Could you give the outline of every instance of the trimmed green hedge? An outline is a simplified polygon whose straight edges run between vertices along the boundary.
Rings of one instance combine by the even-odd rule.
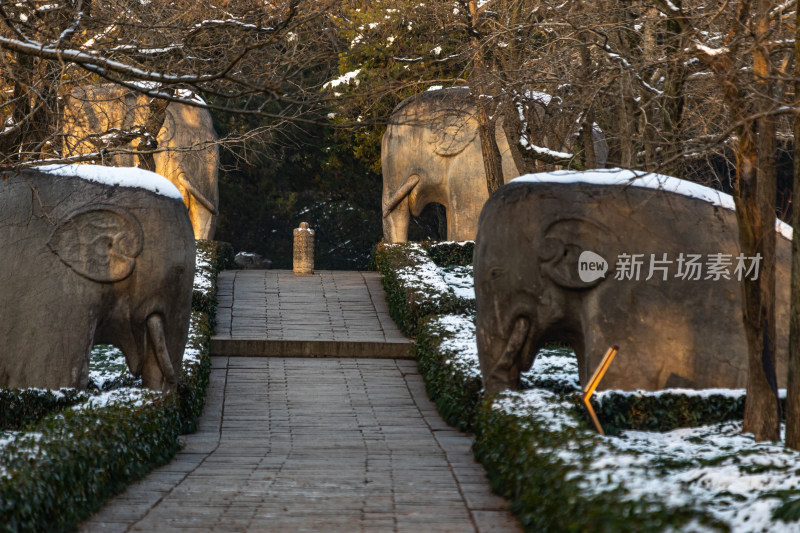
[[[167,463],[180,447],[179,434],[195,430],[204,402],[210,371],[209,349],[215,299],[213,282],[211,290],[199,298],[202,304],[193,310],[193,326],[187,346],[196,356],[185,360],[177,394],[151,395],[152,400],[141,405],[126,403],[72,410],[64,408],[90,396],[88,392],[62,391],[63,395],[38,391],[2,391],[0,398],[8,397],[7,404],[15,407],[7,412],[14,419],[4,427],[27,427],[31,432],[17,438],[0,450],[0,531],[68,531],[103,505],[106,500],[155,467]],[[232,256],[229,244],[198,242],[198,252],[207,255],[213,281],[219,268],[225,267]],[[27,398],[36,398],[28,404],[20,405]]]
[[[39,389],[29,389],[21,390],[0,388],[0,429],[18,430],[30,425],[38,423],[42,418],[54,412],[59,411],[85,401],[90,397],[88,393],[72,389],[65,389],[58,391]]]
[[[474,250],[474,241],[466,241],[464,242],[427,242],[422,244],[427,253],[436,265],[441,267],[448,266],[463,266],[472,265]]]
[[[197,240],[197,253],[208,258],[207,265],[203,265],[198,267],[214,275],[224,270],[235,269],[237,267],[234,261],[234,252],[231,244],[223,242],[204,240]],[[217,303],[215,290],[207,292],[196,289],[193,292],[192,309],[201,312],[205,313],[210,317],[212,329],[215,316]]]
[[[601,402],[592,397],[592,405],[605,432],[609,434],[617,434],[620,430],[668,431],[679,428],[705,426],[733,420],[743,420],[745,396],[733,396],[718,394],[704,396],[662,392],[657,395],[647,394],[613,393],[604,395]],[[589,421],[588,413],[581,407],[581,412],[585,414],[585,421]],[[581,405],[580,396],[575,396],[576,406]]]
[[[494,491],[512,502],[512,509],[527,532],[634,532],[671,530],[680,531],[684,525],[693,520],[703,525],[706,531],[728,531],[727,526],[693,509],[668,507],[663,502],[642,500],[625,500],[623,489],[593,494],[582,487],[579,472],[582,464],[566,463],[559,455],[559,451],[568,445],[570,450],[590,461],[593,436],[581,428],[562,428],[556,432],[540,420],[492,408],[493,398],[479,403],[473,423],[476,439],[473,447],[476,458],[486,469]]]
[[[208,259],[210,266],[210,271],[215,275],[223,270],[227,270],[236,268],[235,258],[233,247],[230,243],[210,240],[196,240],[197,253],[205,255]]]
[[[426,316],[440,314],[474,312],[474,302],[458,298],[450,289],[441,290],[435,285],[430,284],[424,276],[434,276],[436,266],[428,256],[424,245],[412,243],[386,244],[382,243],[375,248],[375,264],[382,277],[391,316],[403,333],[409,336],[416,335],[417,329]]]
[[[727,526],[696,510],[670,507],[659,501],[626,501],[621,490],[593,494],[581,486],[580,470],[583,462],[592,460],[595,437],[579,395],[559,388],[553,393],[573,412],[573,419],[583,421],[574,428],[554,429],[548,424],[534,418],[504,412],[492,407],[497,398],[482,398],[480,378],[458,366],[453,353],[441,345],[449,336],[437,323],[437,317],[428,317],[418,330],[416,341],[419,368],[424,378],[427,390],[444,420],[460,429],[474,432],[476,439],[473,447],[476,459],[484,465],[495,492],[511,501],[512,509],[526,531],[537,532],[587,531],[622,532],[677,530],[693,519],[710,531],[727,531]],[[601,411],[607,416],[614,412],[614,406],[650,404],[650,408],[658,410],[658,398],[615,395],[608,395],[603,400]],[[583,457],[577,464],[566,463],[558,454],[559,449],[569,449]],[[666,406],[686,401],[688,397],[663,395]],[[718,406],[722,410],[737,399],[720,395]],[[711,417],[720,413],[709,407]],[[688,403],[701,402],[698,396]],[[634,408],[621,413],[636,413]]]
[[[0,478],[0,531],[68,531],[93,511],[100,508],[107,498],[120,491],[131,481],[141,477],[154,467],[168,462],[179,448],[178,433],[181,423],[175,395],[168,395],[154,403],[140,407],[109,407],[79,411],[68,410],[59,415],[46,418],[36,429],[40,437],[15,442],[3,450],[5,468],[10,475]]]
[[[479,376],[471,376],[461,370],[453,359],[453,354],[441,348],[441,344],[450,335],[438,325],[435,315],[424,319],[417,331],[415,342],[419,369],[424,378],[428,395],[436,403],[438,411],[447,422],[463,431],[470,431],[474,411],[479,401],[482,384]]]

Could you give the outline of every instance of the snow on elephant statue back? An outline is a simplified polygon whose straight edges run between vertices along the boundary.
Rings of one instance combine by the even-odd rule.
[[[745,388],[747,377],[747,348],[742,311],[740,277],[757,276],[758,259],[740,256],[737,225],[731,196],[695,184],[665,176],[620,171],[566,172],[527,175],[501,187],[486,204],[480,218],[474,257],[478,352],[485,389],[489,394],[519,386],[519,372],[529,370],[539,349],[552,340],[569,344],[577,354],[581,384],[585,386],[607,349],[618,344],[619,352],[602,382],[601,388],[658,390],[665,388]],[[777,233],[777,338],[775,342],[779,386],[786,384],[791,239]]]
[[[194,272],[195,242],[189,220],[178,190],[162,176],[140,169],[118,169],[89,165],[46,167],[47,172],[32,170],[3,173],[0,182],[0,305],[0,387],[86,388],[90,351],[95,343],[113,344],[122,350],[131,373],[142,376],[144,385],[157,391],[174,389],[188,335]]]
[[[471,240],[475,238],[479,214],[489,195],[486,180],[477,122],[469,87],[452,88],[427,91],[403,101],[394,110],[382,140],[381,152],[383,184],[382,204],[384,240],[390,243],[407,241],[410,216],[419,216],[426,205],[433,203],[443,204],[446,211],[448,240]],[[506,181],[520,174],[503,127],[501,118],[496,123],[496,138],[502,161],[503,174]],[[550,106],[550,95],[532,92],[528,104],[539,121],[548,120],[545,110]],[[596,129],[595,149],[598,166],[604,166],[608,149],[601,133]],[[553,144],[552,140],[544,137],[546,144]]]
[[[218,172],[220,158],[216,135],[210,113],[202,108],[171,102],[166,108],[166,115],[163,125],[157,134],[158,150],[154,155],[155,171],[168,179],[180,190],[194,229],[195,239],[213,239],[218,211]],[[142,127],[148,120],[150,98],[113,84],[79,86],[71,92],[65,111],[64,130],[64,155],[84,155],[97,152],[110,137],[121,132],[130,132]],[[103,162],[116,166],[136,167],[139,159],[129,143],[126,147],[133,152],[115,155]]]

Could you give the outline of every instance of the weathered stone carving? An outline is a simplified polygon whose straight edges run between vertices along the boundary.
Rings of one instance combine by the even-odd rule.
[[[0,180],[0,302],[0,387],[86,388],[90,350],[95,343],[115,344],[123,351],[132,374],[141,376],[145,386],[157,390],[174,389],[187,338],[191,307],[195,244],[189,217],[175,190],[173,198],[139,188],[108,185],[71,176],[61,176],[29,170],[18,173],[6,172]],[[160,177],[147,173],[171,189],[171,185]]]
[[[196,239],[213,239],[218,211],[218,178],[219,160],[218,139],[208,110],[172,102],[167,105],[163,124],[156,137],[159,151],[154,154],[155,172],[167,178],[180,190],[189,213]],[[70,96],[65,110],[64,133],[64,150],[66,155],[83,155],[97,152],[119,135],[144,129],[150,113],[150,98],[111,84],[77,87]],[[109,157],[102,163],[117,166],[142,166],[134,148],[129,141],[120,145],[131,152]]]
[[[87,279],[99,282],[111,282],[122,281],[132,273],[135,267],[135,258],[142,252],[143,234],[141,225],[135,217],[124,209],[110,206],[98,206],[97,208],[81,209],[69,215],[54,230],[47,244],[51,251],[57,255],[62,262]]]
[[[744,388],[747,380],[746,345],[741,306],[741,290],[737,272],[738,234],[734,211],[718,204],[733,205],[729,196],[690,183],[689,192],[723,199],[717,203],[669,191],[689,183],[669,178],[663,191],[628,184],[557,183],[551,175],[539,183],[533,174],[530,182],[514,181],[504,186],[486,203],[480,218],[474,261],[478,351],[486,392],[518,387],[520,372],[529,369],[538,350],[549,341],[567,342],[578,355],[580,379],[584,386],[609,347],[619,345],[620,351],[601,384],[601,388],[658,390],[664,388]],[[779,330],[776,342],[778,382],[785,387],[788,343],[789,280],[791,241],[778,233],[777,309]],[[688,275],[689,253],[698,255],[708,270]],[[729,261],[728,279],[716,276],[709,265]],[[631,258],[642,261],[636,277]],[[567,182],[581,173],[562,173]],[[747,269],[754,265],[751,258],[742,258]]]
[[[293,273],[307,275],[313,274],[314,264],[314,230],[309,228],[308,222],[301,222],[299,227],[293,230]]]
[[[470,240],[475,238],[480,210],[488,197],[488,193],[475,111],[471,104],[468,87],[427,91],[404,101],[395,108],[383,138],[381,150],[383,182],[382,202],[384,238],[389,243],[407,241],[409,216],[419,216],[426,205],[436,202],[446,208],[448,240]],[[519,175],[502,123],[502,117],[496,124],[496,139],[501,154],[504,178],[508,181]],[[605,142],[598,132],[597,150],[599,167],[605,163]]]

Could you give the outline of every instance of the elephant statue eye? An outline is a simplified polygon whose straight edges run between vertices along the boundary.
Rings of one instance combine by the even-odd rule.
[[[500,277],[506,273],[508,271],[504,268],[500,267],[494,267],[490,268],[489,273],[490,280],[494,280]]]

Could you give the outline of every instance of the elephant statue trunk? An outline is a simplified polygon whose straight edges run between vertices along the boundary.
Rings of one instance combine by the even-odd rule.
[[[524,351],[531,329],[531,323],[527,318],[520,316],[514,320],[508,340],[506,341],[498,340],[495,347],[486,346],[487,335],[482,335],[481,341],[484,346],[484,350],[488,349],[500,354],[485,372],[481,372],[484,376],[484,387],[487,394],[494,394],[506,389],[519,389],[519,377],[522,371],[530,367],[532,360]]]
[[[392,193],[387,186],[384,186],[383,215],[384,237],[387,243],[405,242],[407,240],[408,228],[411,212],[409,196],[420,181],[419,175],[414,174],[407,179],[397,190]]]
[[[173,362],[168,350],[163,317],[157,313],[149,315],[146,321],[148,344],[148,354],[143,365],[142,378],[144,386],[154,390],[166,391],[175,389],[177,385],[177,379]]]
[[[179,182],[182,188],[184,188],[196,200],[213,216],[217,216],[219,213],[214,203],[209,199],[190,182],[186,177],[184,173],[181,173],[179,177]]]
[[[384,202],[383,211],[383,217],[385,218],[389,217],[392,212],[411,192],[415,186],[419,183],[420,179],[418,175],[413,175],[394,192],[389,199]]]

